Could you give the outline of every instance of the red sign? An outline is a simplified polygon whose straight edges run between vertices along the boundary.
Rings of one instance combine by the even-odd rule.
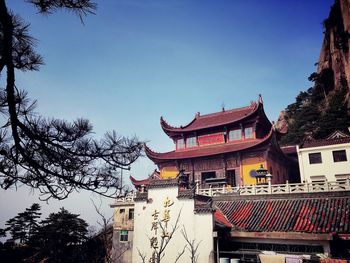
[[[212,134],[200,136],[199,135],[198,140],[199,146],[215,144],[224,143],[224,133],[214,133],[216,134]]]

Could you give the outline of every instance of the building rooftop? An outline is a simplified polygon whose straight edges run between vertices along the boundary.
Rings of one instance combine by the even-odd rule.
[[[343,192],[341,193],[334,193],[319,195],[311,194],[301,198],[296,195],[289,195],[284,198],[271,196],[251,198],[237,198],[227,201],[218,201],[214,202],[215,206],[222,214],[217,216],[219,221],[224,222],[226,226],[228,221],[231,225],[232,231],[259,232],[297,232],[323,234],[331,233],[346,234],[350,233],[350,219],[349,215],[350,203],[350,192]]]
[[[251,116],[263,107],[261,96],[259,96],[258,102],[253,102],[248,106],[240,108],[232,109],[228,110],[222,109],[222,111],[214,113],[202,115],[198,112],[195,116],[193,120],[186,125],[178,127],[173,126],[169,124],[161,116],[160,122],[161,126],[165,133],[171,137],[187,133],[196,131],[235,123],[243,120]]]
[[[274,133],[272,127],[270,131],[264,138],[256,139],[252,139],[234,142],[230,142],[222,144],[211,145],[199,147],[195,147],[182,150],[173,151],[162,153],[155,152],[145,145],[145,152],[148,157],[153,161],[157,163],[162,161],[182,159],[198,157],[210,156],[224,153],[235,152],[253,148],[265,145],[265,144],[269,143]]]
[[[320,140],[312,139],[312,138],[303,142],[299,147],[300,148],[306,148],[317,147],[333,145],[348,143],[350,143],[350,135],[344,133],[339,131],[335,131],[325,139],[318,139]]]

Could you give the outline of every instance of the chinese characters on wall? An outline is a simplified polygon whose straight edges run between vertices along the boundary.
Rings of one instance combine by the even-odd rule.
[[[170,207],[175,203],[168,197],[167,196],[163,202],[163,210],[159,212],[156,208],[152,214],[151,231],[152,235],[150,238],[150,246],[152,250],[152,255],[150,259],[149,258],[149,263],[155,263],[158,255],[161,251],[159,249],[162,244],[165,244],[161,241],[166,238],[170,238],[171,233],[169,233],[168,228],[168,224],[171,218],[171,213]],[[159,237],[159,233],[160,235],[160,240]]]

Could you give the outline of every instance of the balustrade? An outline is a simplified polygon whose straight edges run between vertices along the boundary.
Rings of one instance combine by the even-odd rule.
[[[228,186],[218,187],[200,188],[200,186],[197,182],[195,192],[197,195],[212,196],[216,196],[224,194],[250,195],[282,194],[305,193],[327,192],[344,191],[350,191],[350,180],[344,181],[326,182],[300,183],[291,184],[287,182],[286,184],[275,184],[243,186],[234,187]],[[115,201],[116,204],[121,203],[131,203],[136,196],[136,192],[130,192],[122,197],[118,197]]]

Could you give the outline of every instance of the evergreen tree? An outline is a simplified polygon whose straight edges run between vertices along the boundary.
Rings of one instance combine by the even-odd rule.
[[[71,213],[62,207],[58,213],[51,213],[46,219],[42,221],[37,234],[33,238],[40,249],[41,258],[46,257],[48,258],[48,262],[83,262],[82,257],[83,245],[87,238],[88,229],[87,231],[88,224],[76,214]]]
[[[40,217],[41,213],[39,212],[41,208],[39,204],[35,203],[28,208],[23,212],[18,213],[14,218],[9,219],[6,223],[7,227],[6,229],[14,240],[19,240],[19,243],[27,243],[36,231],[38,227],[38,220]]]
[[[78,119],[72,123],[54,118],[48,119],[33,113],[37,101],[28,99],[27,91],[22,90],[16,83],[16,75],[18,71],[31,71],[38,70],[43,63],[43,58],[35,52],[35,40],[29,33],[29,25],[23,19],[8,8],[5,0],[0,0],[0,77],[4,77],[4,87],[0,87],[0,111],[2,115],[0,130],[0,187],[7,189],[18,184],[23,184],[36,189],[47,199],[51,198],[62,199],[67,198],[69,194],[75,190],[84,189],[107,196],[114,196],[120,193],[121,183],[118,172],[122,169],[129,169],[131,164],[141,155],[142,143],[135,137],[129,138],[118,136],[116,132],[107,133],[103,140],[96,140],[92,138],[92,125],[87,119]],[[97,5],[90,0],[26,0],[37,9],[38,13],[48,15],[58,10],[65,9],[78,15],[81,20],[88,14],[94,13]]]

